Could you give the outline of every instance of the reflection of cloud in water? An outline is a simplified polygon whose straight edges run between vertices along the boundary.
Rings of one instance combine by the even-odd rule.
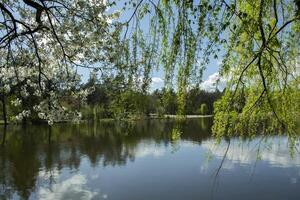
[[[180,147],[191,148],[195,148],[196,146],[196,149],[199,145],[199,143],[198,142],[190,141],[180,141]]]
[[[129,150],[131,155],[132,155],[136,158],[152,157],[156,158],[160,158],[165,156],[169,153],[173,153],[180,149],[181,147],[186,148],[192,148],[199,147],[199,143],[195,142],[178,140],[176,142],[168,144],[161,143],[157,143],[153,141],[143,141],[138,144],[133,148]],[[128,151],[128,149],[124,148],[123,151],[124,152]]]
[[[96,194],[97,196],[97,192],[92,192],[84,188],[84,186],[87,182],[86,177],[80,174],[77,174],[59,183],[56,183],[52,185],[51,189],[41,187],[38,192],[38,195],[39,199],[46,200],[56,200],[65,199],[76,200],[74,199],[87,200],[92,199]]]
[[[59,176],[59,170],[56,168],[51,169],[53,170],[43,170],[39,171],[39,177],[45,180],[47,180],[51,178],[53,179],[57,179]]]
[[[149,142],[151,143],[141,143],[136,147],[135,152],[135,157],[138,158],[147,157],[145,156],[161,157],[165,155],[166,151],[166,150],[163,146],[155,144],[154,142]]]
[[[230,148],[229,148],[223,168],[230,169],[234,167],[234,164],[246,165],[253,164],[258,159],[267,162],[273,166],[286,168],[287,167],[300,166],[300,157],[296,155],[293,157],[290,156],[290,150],[288,140],[287,138],[282,137],[280,138],[271,138],[266,141],[261,141],[260,148],[259,147],[259,138],[249,143],[238,140],[231,140]],[[227,142],[221,142],[220,144],[216,144],[214,140],[208,140],[201,145],[204,149],[208,150],[211,154],[221,158],[224,156],[227,146]]]
[[[140,158],[148,156],[159,157],[163,157],[167,152],[167,147],[161,144],[157,144],[151,141],[152,142],[143,142],[139,144],[138,145],[134,150],[134,154],[136,158]],[[178,144],[179,147],[191,148],[199,146],[199,144],[194,142],[186,141],[180,141],[179,139]]]

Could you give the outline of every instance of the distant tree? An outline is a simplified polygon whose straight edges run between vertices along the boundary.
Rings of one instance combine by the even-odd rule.
[[[177,101],[177,96],[173,89],[162,88],[162,103],[164,110],[165,114],[176,114],[178,106]]]
[[[207,106],[207,114],[212,114],[214,109],[213,106],[215,102],[216,101],[221,98],[222,94],[219,90],[213,91],[214,92],[210,92],[203,90],[202,91],[199,87],[195,87],[191,89],[190,89],[187,95],[186,112],[189,114],[199,114],[200,110],[201,104],[206,104]]]
[[[208,109],[206,104],[204,102],[202,105],[201,103],[200,110],[200,114],[204,115],[208,114]]]

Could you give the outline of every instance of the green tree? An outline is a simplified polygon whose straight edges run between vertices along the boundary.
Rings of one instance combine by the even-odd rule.
[[[201,103],[200,110],[200,114],[204,115],[208,114],[208,109],[206,104],[204,102],[202,105]]]

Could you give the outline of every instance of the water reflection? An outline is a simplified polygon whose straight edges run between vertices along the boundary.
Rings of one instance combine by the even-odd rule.
[[[234,168],[234,165],[249,165],[256,162],[258,160],[262,162],[266,162],[270,165],[277,167],[289,168],[290,167],[300,167],[300,158],[298,154],[294,155],[296,156],[291,155],[291,150],[289,147],[289,140],[285,137],[276,137],[274,136],[266,138],[263,142],[260,137],[253,140],[241,142],[240,140],[236,139],[231,139],[230,147],[227,153],[226,158],[228,161],[226,166],[223,167],[230,169]],[[202,144],[202,147],[208,150],[208,152],[218,157],[223,157],[227,147],[227,145],[224,141],[216,145],[215,141],[209,140]]]
[[[89,189],[84,188],[87,182],[87,178],[83,175],[79,173],[74,175],[67,179],[57,183],[52,184],[50,188],[43,187],[39,188],[37,196],[40,199],[44,200],[65,199],[74,199],[72,200],[81,199],[89,200],[91,199],[97,195],[97,192],[93,192],[88,190]],[[56,178],[58,178],[58,173]]]
[[[253,195],[258,192],[267,193],[273,199],[281,199],[289,191],[289,199],[299,199],[300,193],[296,188],[289,185],[300,186],[300,159],[297,153],[291,158],[288,140],[282,136],[263,138],[258,137],[253,140],[231,138],[229,148],[221,168],[220,178],[221,186],[212,197],[210,187],[214,187],[212,174],[219,168],[227,148],[228,140],[217,144],[210,134],[211,120],[200,119],[193,119],[186,122],[177,123],[172,120],[160,120],[140,121],[136,123],[121,123],[113,122],[73,125],[59,124],[49,129],[49,126],[8,127],[6,134],[2,130],[1,135],[3,145],[0,150],[0,199],[131,199],[212,199],[240,199],[237,193],[247,195],[244,199],[253,199]],[[250,183],[248,178],[252,176],[256,177]],[[258,188],[265,183],[264,190]],[[262,195],[260,199],[265,199],[266,195]],[[275,190],[278,186],[282,190]]]

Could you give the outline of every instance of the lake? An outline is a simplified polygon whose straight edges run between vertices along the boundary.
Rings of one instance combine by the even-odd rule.
[[[210,129],[212,124],[211,119],[191,119],[186,122],[178,124],[173,120],[147,120],[128,123],[122,122],[107,122],[88,124],[56,124],[50,129],[46,125],[10,126],[4,135],[2,126],[0,134],[2,146],[0,148],[0,199],[70,199],[74,200],[79,199],[144,200],[175,200],[214,199],[230,200],[237,199],[290,199],[300,200],[300,158],[297,149],[293,152],[289,144],[287,137],[274,135],[269,137],[239,138],[229,138],[218,143],[212,138]]]

